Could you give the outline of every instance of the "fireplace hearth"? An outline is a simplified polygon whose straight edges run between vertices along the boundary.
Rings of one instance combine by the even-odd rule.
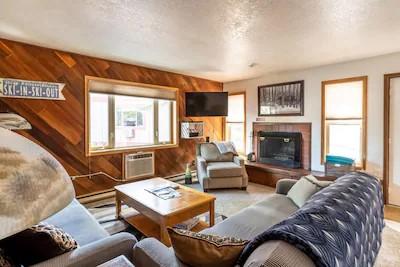
[[[302,134],[299,132],[269,132],[259,131],[257,134],[257,138],[258,142],[257,147],[258,151],[258,162],[291,168],[301,168],[302,142]]]

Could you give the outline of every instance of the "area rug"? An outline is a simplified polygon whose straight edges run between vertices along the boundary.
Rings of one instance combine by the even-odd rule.
[[[129,232],[135,235],[139,240],[143,237],[140,232],[135,229],[130,225],[121,219],[116,219],[115,200],[114,198],[108,198],[103,200],[85,204],[84,205],[108,233],[112,235],[113,234],[121,232]],[[121,216],[126,217],[133,216],[139,213],[135,210],[125,205],[122,205],[121,210]],[[215,223],[219,223],[228,217],[221,213],[219,213],[216,209],[215,214]],[[204,221],[209,222],[209,215],[210,214],[206,213],[199,216],[200,220]]]
[[[216,216],[216,223],[221,222],[224,218],[229,217],[243,209],[266,198],[276,190],[273,188],[257,184],[249,183],[246,191],[235,189],[211,190],[208,192],[216,196],[216,202],[215,206]],[[400,223],[392,221],[386,220],[386,226],[383,231],[383,242],[376,262],[374,267],[396,267],[400,266]],[[85,205],[107,231],[111,234],[123,231],[127,231],[132,233],[141,238],[140,234],[122,220],[115,220],[115,212],[114,199],[108,199]],[[122,206],[122,214],[137,212],[126,206]],[[202,187],[196,182],[188,186],[200,191]],[[205,217],[203,219],[207,220],[209,218]]]
[[[388,220],[385,220],[386,225],[383,231],[383,240],[378,257],[376,262],[375,267],[400,267],[400,223]]]
[[[275,192],[275,188],[265,186],[253,183],[249,183],[247,190],[230,189],[226,189],[210,190],[208,192],[216,197],[215,209],[217,213],[223,214],[228,217],[249,206],[264,199]],[[190,185],[185,185],[200,191],[202,191],[199,183],[195,183]]]

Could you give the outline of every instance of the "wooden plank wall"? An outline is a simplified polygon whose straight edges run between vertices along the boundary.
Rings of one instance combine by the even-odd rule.
[[[222,91],[222,83],[158,70],[91,57],[0,39],[0,77],[40,81],[66,83],[63,92],[67,100],[58,101],[0,98],[0,112],[14,112],[26,118],[33,126],[33,130],[19,131],[19,133],[39,144],[52,153],[63,165],[70,175],[77,175],[103,171],[117,178],[121,178],[122,168],[122,154],[116,154],[104,156],[96,156],[88,158],[85,156],[84,111],[84,76],[87,75],[143,83],[175,87],[180,88],[179,99],[179,120],[191,120],[184,117],[184,92],[191,91]],[[155,150],[156,176],[166,176],[184,172],[185,164],[195,158],[195,140],[180,140],[179,148]],[[92,179],[82,178],[74,180],[77,195],[83,195],[110,189],[115,183],[104,177],[99,176]],[[219,140],[222,136],[222,118],[196,118],[205,122],[205,135]]]

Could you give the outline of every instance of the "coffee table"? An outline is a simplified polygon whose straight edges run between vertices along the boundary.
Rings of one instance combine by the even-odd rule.
[[[147,237],[155,237],[167,246],[171,246],[167,231],[167,227],[176,225],[203,213],[209,212],[209,224],[201,220],[191,231],[200,231],[206,228],[214,225],[215,217],[215,212],[214,207],[215,197],[209,194],[197,191],[197,190],[172,182],[162,178],[153,178],[132,183],[115,186],[116,198],[116,217],[124,219],[126,221]],[[179,197],[165,200],[145,190],[147,189],[166,184],[180,187],[176,190],[182,195]],[[121,215],[121,206],[123,203],[139,212],[139,214],[125,217]]]

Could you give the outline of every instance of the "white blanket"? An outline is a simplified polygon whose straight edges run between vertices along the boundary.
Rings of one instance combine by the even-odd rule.
[[[228,141],[215,141],[213,142],[217,147],[218,149],[221,154],[232,153],[235,155],[239,155],[238,154],[233,143],[234,142]]]

